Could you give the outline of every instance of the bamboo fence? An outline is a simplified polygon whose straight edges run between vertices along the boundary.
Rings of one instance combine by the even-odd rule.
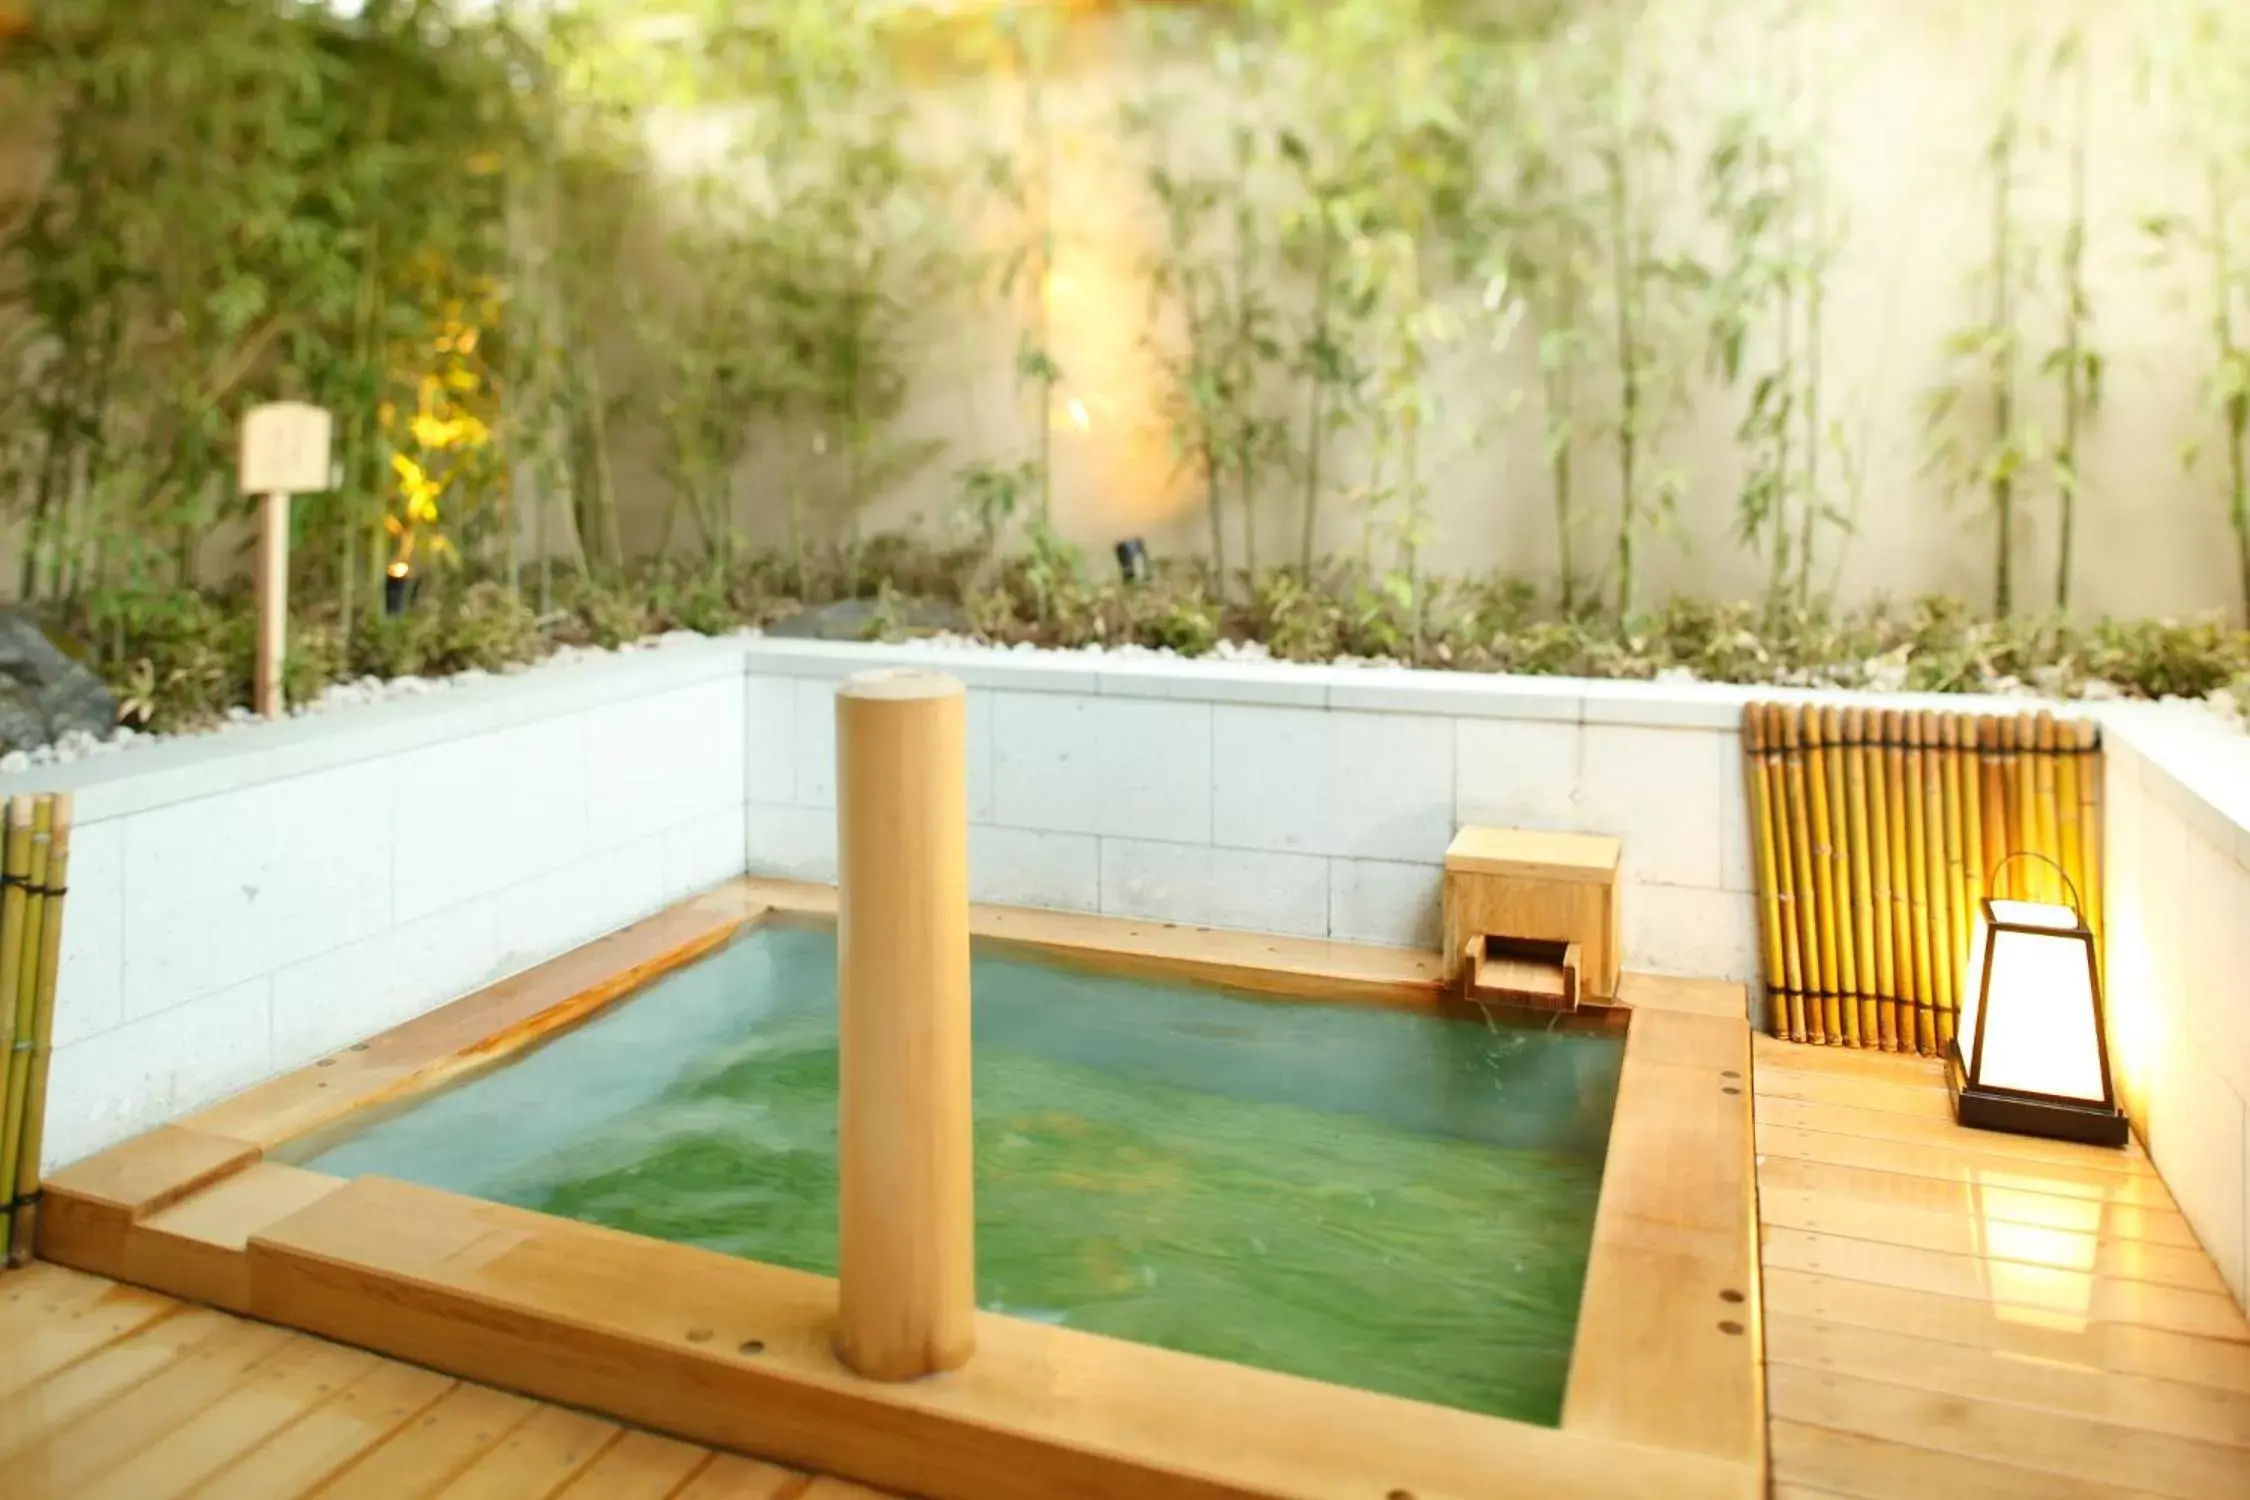
[[[1751,704],[1743,728],[1764,969],[1774,1036],[1800,1042],[1940,1056],[1951,1041],[1962,995],[1973,923],[1988,877],[2012,853],[2031,852],[2056,861],[2080,895],[2099,951],[2103,936],[2098,726],[2042,713],[2003,717],[1815,706]],[[2031,900],[2068,901],[2062,881],[2044,868],[2017,865],[2000,894]]]
[[[34,1246],[47,1087],[71,828],[71,802],[68,794],[9,797],[5,807],[5,834],[0,839],[0,1040],[6,1043],[0,1062],[0,1247],[10,1265],[28,1261]]]

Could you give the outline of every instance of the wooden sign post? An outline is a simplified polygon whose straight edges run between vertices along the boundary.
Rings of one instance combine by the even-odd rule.
[[[301,403],[287,402],[256,406],[245,415],[241,426],[240,481],[243,492],[261,496],[257,558],[258,634],[253,709],[264,717],[279,717],[286,711],[282,678],[286,639],[290,495],[323,491],[331,482],[332,419],[327,410]]]

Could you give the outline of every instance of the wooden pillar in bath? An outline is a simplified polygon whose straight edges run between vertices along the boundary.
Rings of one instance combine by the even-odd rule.
[[[964,685],[935,671],[886,670],[852,676],[837,693],[838,897],[840,1036],[839,1153],[840,1198],[838,1355],[849,1368],[868,1378],[897,1382],[958,1368],[974,1348],[975,1289]]]

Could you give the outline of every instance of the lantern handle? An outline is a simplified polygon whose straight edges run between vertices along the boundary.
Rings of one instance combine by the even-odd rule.
[[[2065,868],[2055,859],[2039,851],[2019,850],[2006,856],[1994,866],[1987,878],[1987,890],[1997,887],[2000,874],[2013,861],[2025,859],[2036,860],[2051,867],[2071,895],[2073,912],[2082,914],[2084,910],[2083,898]]]

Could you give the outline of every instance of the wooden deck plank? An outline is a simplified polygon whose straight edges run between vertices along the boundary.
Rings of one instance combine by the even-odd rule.
[[[115,1341],[50,1378],[27,1387],[0,1404],[0,1461],[50,1435],[178,1362],[204,1341],[227,1332],[231,1321],[225,1315],[200,1309],[184,1309],[177,1314],[156,1320],[131,1338]]]
[[[1774,1406],[1795,1421],[2068,1478],[2087,1479],[2124,1489],[2141,1489],[2177,1500],[2241,1500],[2250,1465],[2242,1449],[1988,1400],[1944,1394],[1891,1383],[1775,1363],[1767,1372]]]
[[[545,1500],[589,1467],[624,1434],[617,1424],[560,1407],[542,1407],[450,1482],[433,1493],[440,1500]]]
[[[1856,1077],[1880,1082],[1945,1086],[1944,1068],[1939,1060],[1911,1055],[1792,1043],[1759,1031],[1753,1038],[1753,1055],[1756,1068],[1820,1073],[1836,1077]]]
[[[187,1492],[198,1500],[298,1500],[410,1424],[458,1383],[449,1378],[412,1365],[384,1361],[371,1375],[335,1393],[308,1413]]]
[[[106,1297],[115,1285],[108,1280],[41,1261],[13,1271],[0,1270],[0,1345],[26,1331],[44,1326],[56,1317]]]
[[[1774,1227],[1762,1235],[1764,1265],[1768,1268],[1800,1271],[1960,1298],[1984,1299],[1994,1303],[2094,1321],[2135,1324],[2208,1338],[2250,1342],[2250,1325],[2229,1297],[2077,1272]]]
[[[1884,1081],[1860,1076],[1768,1067],[1759,1065],[1756,1078],[1757,1093],[1765,1097],[1793,1099],[1800,1102],[1904,1114],[1920,1118],[1950,1119],[1951,1101],[1946,1088],[1933,1082]]]
[[[2056,1227],[1987,1220],[1965,1213],[1936,1213],[1890,1205],[1875,1205],[1850,1196],[1767,1186],[1758,1197],[1761,1222],[1771,1227],[1872,1241],[1890,1245],[2091,1273],[2117,1279],[2141,1281],[2227,1297],[2229,1291],[2211,1260],[2198,1248],[2167,1247]]]
[[[1777,1416],[1772,1423],[1772,1469],[1776,1482],[1804,1484],[1856,1500],[2152,1500],[2152,1492],[2138,1487],[2120,1487],[2078,1476],[2061,1475],[1806,1424]]]
[[[2149,1207],[2048,1191],[2043,1179],[2014,1177],[1964,1182],[1773,1155],[1761,1159],[1757,1173],[1762,1198],[1772,1193],[1811,1192],[1871,1209],[1921,1212],[2098,1235],[2104,1240],[2134,1241],[2200,1252],[2200,1242],[2182,1215],[2170,1207]]]
[[[263,1361],[218,1400],[153,1442],[135,1446],[129,1458],[80,1492],[81,1500],[169,1500],[187,1493],[342,1390],[372,1374],[382,1364],[377,1356],[300,1336],[279,1353]],[[110,1441],[109,1428],[99,1426],[85,1441]],[[99,1424],[105,1413],[96,1412],[91,1420]]]
[[[1948,1111],[1933,1116],[1765,1095],[1761,1090],[1758,1106],[1759,1119],[1767,1125],[1905,1144],[1924,1145],[2022,1164],[2028,1163],[2065,1168],[2084,1175],[2154,1177],[2154,1168],[2137,1145],[2119,1150],[1992,1131],[1965,1131],[1953,1122]]]
[[[399,1500],[430,1495],[449,1483],[533,1416],[537,1405],[521,1397],[480,1386],[458,1385],[351,1464],[306,1494],[325,1500]]]
[[[2250,1466],[2250,1393],[2170,1381],[1793,1315],[1772,1312],[1765,1325],[1768,1362],[1879,1380],[1911,1371],[1918,1387],[1935,1393],[2003,1402],[2150,1432],[2165,1433],[2245,1450],[2244,1463]]]
[[[1995,1182],[2025,1190],[2144,1208],[2176,1210],[2169,1192],[2158,1177],[2127,1172],[2086,1170],[2066,1163],[2038,1162],[1982,1151],[1983,1132],[1976,1148],[1837,1133],[1769,1122],[1767,1101],[1760,1101],[1755,1136],[1759,1154],[1926,1177],[1973,1187]]]
[[[628,1429],[585,1470],[555,1493],[554,1500],[672,1500],[694,1492],[691,1475],[699,1485],[702,1471],[715,1464],[710,1450],[651,1433]]]
[[[82,1277],[103,1291],[98,1297],[84,1298],[73,1288],[65,1299],[49,1303],[27,1292],[24,1307],[46,1315],[35,1322],[29,1317],[0,1331],[0,1347],[7,1355],[0,1363],[0,1402],[145,1327],[180,1310],[180,1304],[156,1294]]]
[[[1768,1315],[1790,1314],[1989,1349],[2024,1359],[2040,1359],[2239,1392],[2250,1392],[2250,1346],[2136,1326],[2055,1317],[1972,1298],[1951,1297],[1768,1267],[1763,1281]]]
[[[816,1480],[793,1470],[733,1455],[720,1454],[694,1476],[694,1480],[671,1496],[669,1500],[805,1500],[819,1492],[819,1484],[838,1484],[842,1481]],[[873,1496],[875,1491],[859,1491],[862,1495]]]
[[[12,1493],[24,1500],[75,1500],[109,1472],[165,1440],[249,1379],[260,1366],[294,1347],[312,1347],[315,1342],[266,1325],[237,1322],[214,1333],[156,1373],[16,1449],[6,1458]]]

